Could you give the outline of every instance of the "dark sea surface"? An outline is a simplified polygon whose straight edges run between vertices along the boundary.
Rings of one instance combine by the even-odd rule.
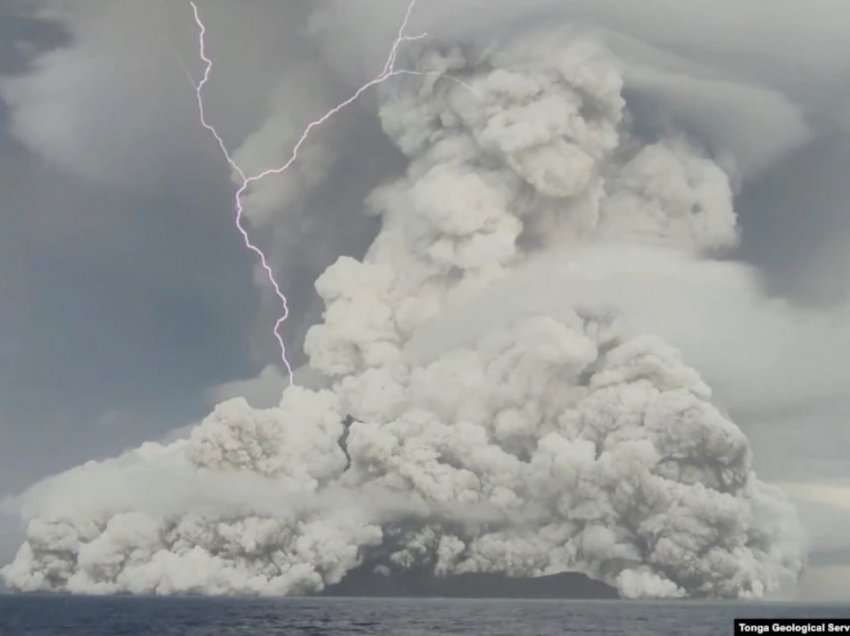
[[[0,635],[76,636],[153,635],[227,636],[232,635],[369,635],[374,634],[399,636],[480,634],[490,636],[585,634],[642,636],[680,634],[702,636],[732,634],[732,618],[777,617],[850,617],[850,606],[785,604],[733,604],[682,602],[675,603],[606,601],[491,599],[309,598],[262,600],[236,599],[29,596],[0,596]]]

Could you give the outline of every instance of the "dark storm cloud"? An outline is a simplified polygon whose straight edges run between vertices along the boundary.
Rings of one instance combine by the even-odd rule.
[[[850,273],[850,257],[846,248],[850,237],[850,181],[847,177],[847,167],[850,163],[850,135],[835,131],[828,136],[818,137],[793,153],[760,179],[746,186],[738,200],[743,230],[742,254],[762,269],[771,293],[788,296],[802,303],[834,304],[846,301],[850,292],[847,280]]]
[[[15,73],[25,71],[36,53],[68,43],[69,35],[61,22],[37,17],[32,4],[17,0],[10,0],[0,10],[0,74]]]

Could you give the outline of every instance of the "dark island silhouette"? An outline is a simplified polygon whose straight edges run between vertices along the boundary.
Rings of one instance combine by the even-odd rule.
[[[459,598],[504,598],[555,599],[559,598],[598,599],[618,599],[618,594],[613,587],[576,572],[567,572],[541,577],[514,578],[499,574],[473,573],[440,577],[427,570],[409,570],[384,574],[376,572],[373,565],[362,565],[348,573],[339,583],[329,586],[322,592],[322,596],[381,597],[436,597]]]

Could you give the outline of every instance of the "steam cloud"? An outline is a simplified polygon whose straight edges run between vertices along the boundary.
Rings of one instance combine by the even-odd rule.
[[[243,398],[223,402],[186,438],[167,444],[147,444],[116,459],[86,464],[34,486],[20,500],[29,523],[26,541],[2,574],[12,589],[107,593],[295,594],[319,591],[365,561],[382,572],[415,567],[431,568],[437,576],[475,571],[528,577],[576,569],[614,585],[625,597],[759,597],[795,581],[804,563],[797,515],[780,491],[756,480],[747,438],[711,401],[711,390],[675,349],[653,335],[633,332],[609,305],[565,298],[557,315],[516,313],[523,297],[504,296],[505,318],[449,344],[433,335],[444,310],[461,306],[540,257],[575,265],[599,246],[637,246],[695,261],[735,244],[737,235],[729,176],[709,155],[684,137],[641,138],[632,127],[617,60],[591,39],[562,31],[524,35],[496,52],[478,56],[458,48],[424,49],[417,58],[419,68],[442,73],[402,80],[384,94],[380,113],[384,129],[410,160],[405,176],[372,192],[368,210],[382,219],[382,228],[362,262],[343,256],[315,284],[325,306],[323,321],[310,330],[305,345],[311,368],[327,379],[323,386],[288,388],[276,408],[255,410]],[[429,355],[414,354],[410,343],[429,328]]]

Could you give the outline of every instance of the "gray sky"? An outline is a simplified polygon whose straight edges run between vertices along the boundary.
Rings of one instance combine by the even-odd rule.
[[[0,294],[0,496],[17,492],[34,481],[88,459],[107,456],[202,417],[217,396],[229,393],[219,385],[253,377],[278,358],[270,330],[275,308],[267,291],[255,284],[253,264],[242,248],[231,222],[231,185],[225,165],[196,119],[192,91],[181,65],[197,75],[191,14],[182,3],[110,3],[87,1],[44,15],[39,9],[50,4],[12,1],[0,6],[0,219]],[[803,14],[789,2],[777,2],[769,20],[763,14],[767,3],[694,3],[690,9],[670,10],[663,34],[651,17],[667,5],[660,0],[615,12],[611,3],[571,2],[565,13],[618,30],[658,49],[638,56],[675,55],[697,60],[676,70],[679,74],[710,66],[718,77],[783,96],[776,104],[763,93],[714,86],[708,99],[678,80],[635,71],[630,104],[646,130],[674,123],[712,138],[764,150],[741,169],[737,206],[742,230],[742,245],[732,257],[755,265],[769,294],[804,307],[834,308],[848,301],[850,166],[850,46],[840,41],[850,15],[834,2],[823,1]],[[347,26],[332,47],[321,31],[351,22],[348,7],[331,4],[325,19],[309,23],[306,2],[203,3],[218,66],[207,99],[231,146],[237,147],[283,106],[295,129],[316,104],[328,104],[360,78],[396,19],[399,2],[363,0],[369,26]],[[318,139],[335,149],[312,186],[310,156],[287,197],[291,204],[263,226],[262,240],[272,251],[294,311],[285,333],[297,360],[303,332],[319,310],[311,282],[338,254],[360,255],[375,231],[374,220],[361,216],[362,200],[375,185],[403,169],[401,157],[381,132],[368,100]],[[850,401],[837,400],[799,413],[748,413],[736,420],[752,439],[762,478],[785,482],[850,483]],[[481,39],[487,28],[465,20],[482,3],[468,0],[449,23],[443,2],[424,18],[430,31]],[[494,30],[553,11],[551,1],[535,0],[520,17],[508,2],[492,3]],[[850,546],[826,536],[821,547],[830,566],[850,564]],[[0,562],[7,562],[18,535],[0,516]],[[808,126],[805,134],[795,131],[782,100],[797,108]],[[823,570],[808,593],[814,596],[844,571]],[[271,121],[268,137],[280,126],[285,144],[293,133],[283,123]],[[828,523],[839,516],[829,505],[814,512]],[[247,144],[249,160],[263,153]],[[311,38],[304,27],[310,23],[320,36]]]
[[[216,168],[203,153],[179,175],[159,179],[155,187],[131,193],[69,175],[11,138],[8,107],[0,116],[0,177],[5,195],[2,210],[4,230],[0,236],[4,332],[0,341],[2,386],[0,483],[5,491],[18,489],[36,478],[92,455],[98,456],[160,432],[197,412],[197,396],[204,387],[253,368],[245,347],[252,316],[239,308],[257,304],[257,291],[247,284],[252,272],[233,237],[226,212],[227,181],[216,177]],[[60,28],[6,14],[1,17],[3,31],[41,47],[59,41]],[[27,73],[27,59],[11,45],[2,51],[4,68],[15,73]],[[198,234],[210,248],[197,250]],[[218,207],[223,214],[208,213]]]

